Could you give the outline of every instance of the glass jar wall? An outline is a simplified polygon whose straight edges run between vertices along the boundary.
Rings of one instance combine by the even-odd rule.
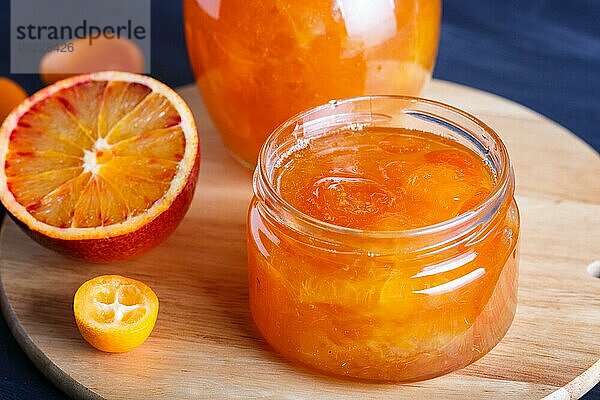
[[[464,367],[488,353],[508,331],[516,309],[518,259],[519,216],[514,197],[514,178],[507,151],[495,132],[480,121],[461,111],[433,101],[398,97],[369,97],[333,102],[293,117],[275,130],[263,146],[254,178],[255,194],[248,213],[248,264],[250,304],[255,324],[273,348],[291,360],[332,375],[380,381],[413,381],[431,378]],[[319,219],[291,204],[285,174],[299,171],[298,166],[324,148],[326,156],[341,151],[315,180],[334,182],[334,192],[320,186],[308,206],[321,207],[316,202],[323,200],[329,214],[354,212],[354,219]],[[394,189],[411,199],[403,219],[397,219],[392,229],[375,230],[372,223],[390,202],[383,194]],[[367,136],[376,128],[390,131],[379,144],[389,157],[404,157],[406,164],[391,164],[385,157],[385,166],[392,165],[397,174],[391,178],[390,170],[377,166],[372,155],[361,159],[362,152],[376,148]],[[422,144],[419,132],[428,132],[454,148],[462,147],[480,160],[480,164],[457,158],[461,150],[447,150],[440,164],[427,155],[440,152]],[[410,218],[454,207],[445,200],[462,201],[454,217],[428,225],[402,228]],[[469,181],[477,167],[493,175],[493,185],[483,195],[467,188],[456,180]],[[415,196],[410,186],[420,184],[411,171],[418,171],[428,179],[447,179],[442,185],[416,187],[420,194]],[[346,132],[327,146],[318,144],[332,132]],[[362,144],[353,149],[346,145],[350,136]],[[359,185],[367,184],[369,196],[363,197]],[[394,141],[394,136],[408,133],[414,136]],[[369,228],[360,229],[360,221],[367,221]],[[386,190],[376,184],[388,180]],[[342,220],[347,226],[335,225]]]
[[[235,157],[247,165],[255,165],[260,147],[268,135],[275,127],[293,114],[333,99],[368,94],[392,94],[417,95],[431,75],[437,50],[442,0],[267,0],[257,1],[235,0],[184,0],[185,33],[192,68],[208,109],[225,143]]]

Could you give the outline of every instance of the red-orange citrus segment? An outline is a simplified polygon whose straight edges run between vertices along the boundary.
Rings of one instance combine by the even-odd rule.
[[[83,338],[94,347],[105,352],[125,352],[136,348],[146,340],[152,331],[157,318],[159,306],[158,298],[151,288],[139,281],[116,275],[106,275],[94,278],[84,283],[77,291],[74,297],[73,308],[77,325]]]
[[[40,72],[41,78],[47,85],[78,74],[89,73],[110,70],[138,73],[144,72],[144,54],[136,43],[124,38],[114,38],[110,39],[103,37],[91,40],[87,37],[69,42],[59,46],[69,51],[60,51],[52,50],[45,54],[40,63]]]
[[[0,123],[5,119],[7,115],[27,97],[27,95],[23,88],[15,82],[10,79],[6,78],[0,77]]]
[[[44,89],[22,103],[6,120],[0,129],[0,197],[7,210],[34,239],[56,250],[92,261],[116,261],[136,255],[156,245],[175,229],[189,207],[197,178],[199,159],[198,138],[192,114],[181,98],[170,88],[147,76],[118,72],[103,72],[70,78]]]

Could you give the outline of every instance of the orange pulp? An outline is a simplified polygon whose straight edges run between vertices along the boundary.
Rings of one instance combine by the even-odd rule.
[[[151,288],[139,281],[116,275],[105,275],[96,277],[82,284],[75,294],[73,306],[76,323],[83,338],[94,347],[104,352],[124,352],[129,351],[139,346],[148,338],[154,327],[157,318],[159,306],[158,298]]]
[[[277,125],[296,113],[335,98],[352,97],[367,94],[393,94],[416,95],[431,75],[437,50],[441,8],[441,0],[371,0],[366,2],[353,0],[272,0],[255,1],[234,0],[184,0],[185,33],[192,69],[209,111],[225,143],[235,156],[248,165],[255,165],[260,148],[269,134]]]
[[[330,374],[383,381],[411,381],[431,378],[467,365],[487,353],[504,335],[511,323],[516,307],[518,212],[511,193],[475,234],[465,240],[450,236],[449,242],[428,247],[417,239],[398,239],[384,245],[381,239],[369,234],[421,228],[448,221],[481,205],[496,186],[495,175],[482,158],[461,144],[430,133],[396,128],[367,127],[360,131],[344,130],[319,137],[282,159],[273,179],[275,189],[283,199],[297,211],[325,223],[323,231],[312,236],[294,229],[295,220],[282,221],[269,217],[256,197],[251,204],[248,223],[250,304],[256,325],[270,344],[284,356]],[[352,234],[339,228],[353,228]]]

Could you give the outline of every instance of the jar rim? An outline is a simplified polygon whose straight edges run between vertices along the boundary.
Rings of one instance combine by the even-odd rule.
[[[514,176],[510,159],[506,146],[497,133],[489,126],[478,118],[456,107],[434,100],[412,96],[392,95],[367,95],[336,100],[299,112],[282,123],[271,133],[261,148],[254,174],[254,193],[257,197],[260,194],[271,199],[287,213],[297,219],[311,227],[345,235],[358,236],[386,239],[395,238],[410,238],[440,233],[466,224],[470,221],[479,221],[489,214],[495,213],[499,208],[509,189],[514,180]],[[414,105],[425,104],[467,119],[483,130],[492,140],[497,147],[501,168],[496,173],[496,182],[492,191],[475,207],[450,219],[433,224],[415,228],[395,230],[371,230],[346,227],[326,222],[311,216],[296,208],[286,201],[276,189],[268,174],[267,165],[268,148],[285,130],[298,125],[304,118],[332,107],[351,103],[380,101],[382,100],[395,100],[409,102]]]

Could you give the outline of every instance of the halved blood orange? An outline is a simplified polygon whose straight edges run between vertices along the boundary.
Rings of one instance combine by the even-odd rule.
[[[44,89],[27,99],[9,115],[0,129],[0,199],[10,214],[29,235],[42,244],[59,252],[97,262],[118,261],[137,255],[157,245],[175,229],[189,207],[195,188],[199,165],[199,142],[193,116],[184,101],[169,87],[147,76],[121,72],[102,72],[66,79]]]

